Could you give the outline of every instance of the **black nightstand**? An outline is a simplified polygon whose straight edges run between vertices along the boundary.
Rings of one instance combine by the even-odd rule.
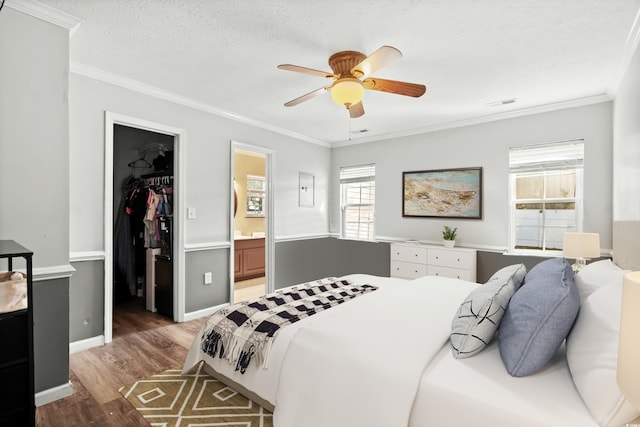
[[[34,362],[33,351],[33,319],[32,252],[14,241],[10,240],[0,240],[0,259],[7,259],[8,270],[12,272],[14,258],[21,258],[25,260],[27,287],[27,308],[0,313],[0,368],[0,376],[2,380],[0,386],[0,426],[35,426]]]

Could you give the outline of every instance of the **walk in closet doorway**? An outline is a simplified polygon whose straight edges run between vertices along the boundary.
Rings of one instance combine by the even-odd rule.
[[[184,321],[184,258],[181,217],[181,176],[180,159],[184,157],[180,152],[184,144],[184,131],[134,118],[107,113],[105,123],[105,329],[105,342],[110,342],[113,335],[114,313],[138,312],[144,310],[158,313],[175,321]]]
[[[273,153],[265,148],[236,142],[232,142],[231,158],[232,172],[231,183],[232,181],[231,222],[230,229],[232,254],[231,261],[231,301],[236,302],[248,300],[264,294],[273,289],[271,277],[273,277],[273,198],[271,185]]]

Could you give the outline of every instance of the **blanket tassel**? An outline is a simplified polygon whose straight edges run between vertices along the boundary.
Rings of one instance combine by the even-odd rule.
[[[241,374],[244,374],[255,352],[253,345],[247,350],[241,352],[237,362],[235,370],[237,371],[239,370]]]
[[[220,353],[219,357],[222,358],[224,355],[224,346],[222,342],[222,335],[214,330],[212,330],[206,337],[202,342],[201,348],[204,352],[212,357],[215,357],[218,350],[218,344],[220,347]]]

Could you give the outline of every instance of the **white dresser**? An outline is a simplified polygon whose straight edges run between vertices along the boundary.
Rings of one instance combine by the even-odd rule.
[[[438,246],[415,243],[392,243],[390,247],[390,276],[411,279],[427,275],[434,275],[461,279],[476,282],[476,250],[464,248],[446,248],[442,246]]]

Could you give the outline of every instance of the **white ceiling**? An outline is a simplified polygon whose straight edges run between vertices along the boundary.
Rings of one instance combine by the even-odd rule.
[[[350,139],[360,142],[410,134],[569,105],[583,105],[613,97],[622,72],[638,44],[640,0],[328,0],[322,1],[278,0],[40,0],[46,4],[83,20],[71,37],[72,70],[86,70],[133,80],[205,109],[313,142],[339,144]],[[333,103],[328,93],[293,107],[283,107],[285,102],[326,85],[327,81],[320,77],[279,70],[275,67],[283,62],[328,71],[327,58],[340,50],[358,50],[368,55],[384,44],[401,49],[404,58],[374,73],[376,77],[426,84],[428,92],[418,99],[368,90],[363,101],[366,115],[350,120],[345,109]],[[513,104],[493,108],[486,104],[515,97]]]

